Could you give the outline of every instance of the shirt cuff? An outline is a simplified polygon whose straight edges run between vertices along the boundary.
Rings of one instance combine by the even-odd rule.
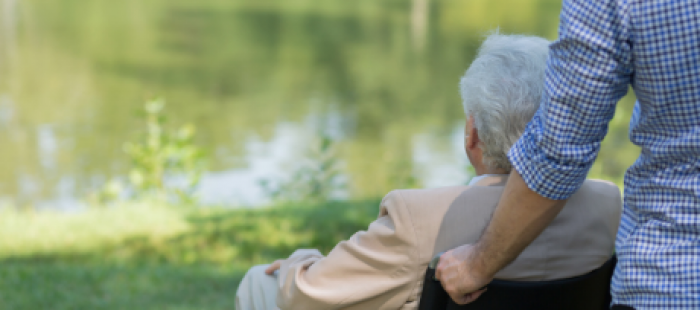
[[[529,188],[544,197],[555,200],[562,200],[567,199],[577,191],[585,180],[587,174],[592,164],[583,166],[567,165],[559,163],[553,158],[547,155],[543,149],[537,145],[536,127],[532,121],[528,126],[522,136],[510,150],[508,156],[514,169],[518,171]]]

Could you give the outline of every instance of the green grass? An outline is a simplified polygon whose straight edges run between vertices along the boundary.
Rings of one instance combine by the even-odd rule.
[[[166,265],[144,266],[133,266],[102,264],[80,264],[21,262],[2,263],[0,270],[0,309],[7,309],[138,309],[233,309],[234,294],[244,270],[228,270],[207,266],[176,266]]]
[[[0,216],[0,309],[233,309],[234,297],[239,281],[250,266],[286,257],[297,248],[318,248],[324,253],[356,231],[365,229],[378,212],[378,200],[349,202],[333,202],[314,206],[290,205],[259,209],[196,209],[158,208],[133,205],[107,209],[92,210],[76,214],[2,212]]]

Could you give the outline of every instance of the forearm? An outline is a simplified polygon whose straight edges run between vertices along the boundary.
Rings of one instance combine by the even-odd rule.
[[[553,200],[543,197],[530,189],[517,171],[513,169],[501,199],[493,215],[491,222],[476,245],[473,259],[475,270],[481,273],[484,278],[491,278],[500,270],[511,262],[541,233],[563,208],[566,200]]]

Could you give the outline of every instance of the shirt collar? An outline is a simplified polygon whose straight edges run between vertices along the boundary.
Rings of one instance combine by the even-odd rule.
[[[476,176],[471,179],[468,185],[470,186],[474,185],[485,178],[490,177],[499,177],[508,176],[508,174],[484,174],[482,175]]]

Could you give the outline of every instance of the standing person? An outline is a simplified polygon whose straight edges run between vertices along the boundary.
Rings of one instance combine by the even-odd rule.
[[[443,255],[436,272],[444,287],[457,303],[470,303],[483,292],[477,289],[489,282],[493,275],[515,258],[561,210],[565,201],[579,188],[596,157],[617,103],[631,84],[638,99],[632,117],[629,134],[631,141],[642,148],[641,156],[626,172],[624,210],[616,241],[618,262],[612,282],[613,309],[700,309],[700,0],[565,0],[563,7],[558,40],[551,45],[545,79],[545,89],[539,110],[520,139],[508,153],[514,169],[490,224],[477,243],[459,247]]]

